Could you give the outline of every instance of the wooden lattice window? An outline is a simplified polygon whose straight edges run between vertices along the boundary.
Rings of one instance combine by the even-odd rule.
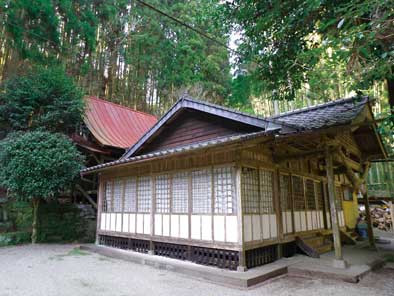
[[[244,167],[242,170],[242,180],[241,184],[242,194],[242,209],[244,213],[251,214],[258,214],[260,209],[259,186],[259,181],[258,170],[253,168],[248,168]]]
[[[212,207],[211,203],[212,199],[212,189],[211,170],[207,169],[192,171],[192,205],[193,213],[200,214],[205,214],[212,213]]]
[[[292,188],[294,203],[294,210],[305,210],[305,203],[304,190],[303,181],[302,177],[296,176],[292,176]]]
[[[156,212],[161,213],[169,213],[170,211],[170,179],[169,175],[165,174],[167,175],[162,175],[156,176],[155,181],[156,206]]]
[[[136,179],[135,177],[130,177],[126,179],[125,184],[125,195],[124,208],[124,212],[136,212],[137,189],[137,184]]]
[[[309,210],[316,210],[316,203],[315,188],[314,181],[309,179],[306,179],[305,182],[306,196],[307,208]]]
[[[324,198],[322,189],[322,185],[321,182],[315,181],[315,191],[317,203],[317,209],[319,210],[323,210],[324,208]]]
[[[172,180],[172,212],[175,213],[188,213],[188,206],[189,184],[189,174],[186,172],[181,172],[173,175]]]
[[[105,189],[103,201],[102,211],[105,212],[112,212],[113,210],[112,203],[113,185],[112,187],[113,183],[112,181],[109,181],[105,182]]]
[[[341,186],[336,186],[335,189],[336,202],[336,206],[337,210],[341,210],[343,209],[342,205],[343,195],[343,191]]]
[[[236,197],[234,193],[234,181],[233,183],[234,169],[231,167],[217,167],[213,169],[214,175],[214,212],[221,214],[234,214],[236,211]]]
[[[145,213],[150,212],[151,206],[151,199],[152,195],[151,188],[151,177],[149,176],[145,176],[143,177],[139,177],[138,180],[138,185],[137,190],[138,194],[136,195],[138,196],[137,203],[138,212],[142,212]]]
[[[114,185],[113,204],[113,211],[116,212],[122,212],[122,202],[123,204],[122,197],[122,191],[123,183],[121,179],[117,179],[114,181]]]
[[[287,175],[282,175],[281,173],[280,178],[280,191],[281,207],[282,211],[285,211],[292,210],[292,200],[290,192],[290,177]]]
[[[261,169],[259,170],[260,188],[260,195],[261,199],[260,204],[260,213],[266,213],[264,214],[272,213],[274,212],[273,195],[273,190],[274,186],[273,179],[273,172],[268,170]]]

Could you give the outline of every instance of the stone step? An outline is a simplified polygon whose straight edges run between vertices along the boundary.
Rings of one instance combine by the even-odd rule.
[[[325,239],[324,236],[317,235],[315,236],[305,237],[301,237],[302,240],[311,247],[314,248],[319,247],[319,246],[324,244],[325,243]]]
[[[332,251],[333,247],[333,246],[332,242],[328,242],[316,248],[316,251],[320,254],[322,254]]]
[[[359,236],[355,237],[354,237],[352,233],[350,232],[341,231],[340,233],[341,235],[341,239],[342,243],[353,245],[355,245],[357,242],[356,238]]]

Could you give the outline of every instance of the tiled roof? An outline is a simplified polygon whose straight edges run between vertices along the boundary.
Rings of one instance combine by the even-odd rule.
[[[330,127],[347,124],[357,117],[358,114],[363,110],[364,106],[368,101],[368,97],[353,97],[351,98],[343,99],[300,109],[267,118],[267,120],[273,120],[279,124],[288,124],[299,128],[299,130],[310,130]]]
[[[138,111],[94,97],[86,97],[86,109],[84,121],[90,131],[93,135],[102,145],[126,149],[133,145],[135,143],[156,123],[157,119],[152,115]]]
[[[368,102],[368,97],[343,99],[300,109],[270,117],[265,119],[254,116],[250,116],[237,111],[233,112],[229,109],[207,103],[193,100],[189,97],[183,100],[188,103],[185,107],[190,108],[191,104],[195,103],[199,105],[194,108],[209,108],[208,112],[217,112],[223,116],[241,116],[236,120],[250,120],[250,124],[259,125],[262,127],[262,131],[244,134],[235,135],[217,138],[206,141],[173,148],[137,156],[133,156],[130,150],[121,158],[115,161],[84,169],[80,173],[85,173],[95,171],[107,167],[164,156],[190,151],[202,148],[206,148],[227,143],[252,139],[272,134],[280,135],[318,129],[348,124],[358,116]],[[147,135],[152,132],[156,125],[154,125],[135,145],[139,144],[141,140],[147,140]],[[166,115],[161,118],[157,124],[163,125],[167,119]],[[167,115],[171,113],[175,106],[183,108],[179,102],[171,108]]]

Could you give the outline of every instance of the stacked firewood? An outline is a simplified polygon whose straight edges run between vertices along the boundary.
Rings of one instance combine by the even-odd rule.
[[[379,206],[381,207],[375,207],[370,210],[371,214],[371,218],[373,226],[381,230],[386,231],[390,231],[392,226],[392,222],[390,212],[388,207],[384,206]]]

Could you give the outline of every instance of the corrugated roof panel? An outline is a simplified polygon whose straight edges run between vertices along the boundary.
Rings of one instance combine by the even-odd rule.
[[[134,110],[130,108],[119,105],[94,97],[87,97],[86,102],[85,123],[95,138],[103,145],[125,149],[131,146],[148,130],[157,122],[156,116]]]

